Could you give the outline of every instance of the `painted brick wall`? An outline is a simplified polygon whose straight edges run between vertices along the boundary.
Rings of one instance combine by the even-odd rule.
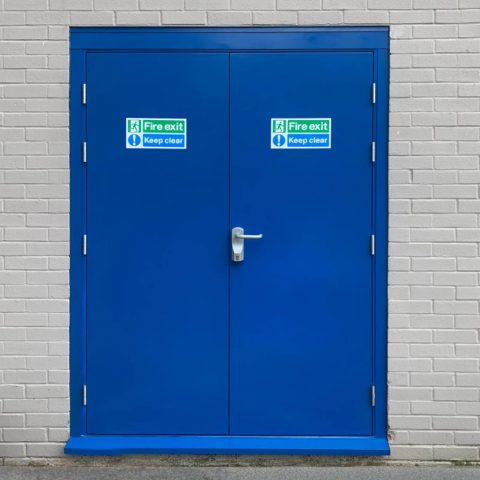
[[[68,433],[68,195],[68,64],[68,25],[298,25],[391,24],[390,178],[389,369],[389,414],[393,459],[479,459],[480,372],[479,315],[480,284],[478,255],[480,200],[479,193],[480,113],[480,0],[0,0],[0,312],[0,457],[25,457],[60,456]]]

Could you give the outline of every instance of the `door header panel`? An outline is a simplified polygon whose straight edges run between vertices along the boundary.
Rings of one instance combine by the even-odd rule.
[[[271,28],[267,27],[257,28],[214,28],[210,27],[192,28],[173,28],[167,27],[155,28],[77,27],[71,28],[71,50],[103,50],[160,50],[181,51],[188,50],[240,51],[263,50],[273,51],[312,50],[359,50],[388,49],[389,39],[389,27],[301,27]]]

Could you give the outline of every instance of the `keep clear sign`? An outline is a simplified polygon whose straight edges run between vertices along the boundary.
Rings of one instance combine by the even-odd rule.
[[[166,149],[187,149],[187,120],[178,118],[177,119],[165,118],[126,118],[126,149],[141,149],[149,148]]]
[[[271,118],[271,149],[327,149],[331,148],[331,118]]]

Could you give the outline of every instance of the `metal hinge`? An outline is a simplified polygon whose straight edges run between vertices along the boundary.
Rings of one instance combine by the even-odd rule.
[[[373,83],[372,86],[372,103],[375,104],[376,102],[376,83]]]
[[[371,149],[371,159],[372,163],[375,163],[376,159],[376,142],[372,142]]]
[[[84,385],[82,387],[82,405],[85,406],[87,405],[87,387],[88,386]]]
[[[371,388],[371,406],[374,407],[375,407],[376,403],[376,398],[375,385],[372,385]]]
[[[372,234],[370,238],[370,243],[371,255],[375,255],[375,235]]]
[[[82,253],[85,257],[87,254],[87,236],[85,233],[82,237]]]
[[[83,83],[82,86],[82,104],[85,105],[86,105],[87,101],[87,87],[86,83]]]
[[[87,163],[87,142],[83,142],[82,147],[82,161],[83,163]]]

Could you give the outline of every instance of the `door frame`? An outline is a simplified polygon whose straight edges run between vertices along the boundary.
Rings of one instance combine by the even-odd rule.
[[[70,224],[70,412],[70,437],[65,448],[66,454],[99,455],[171,453],[194,454],[291,454],[314,455],[389,455],[389,448],[387,438],[387,257],[388,227],[388,84],[389,27],[264,27],[260,28],[214,27],[187,28],[151,27],[75,27],[70,29],[70,190],[71,205]],[[373,76],[376,87],[376,99],[373,115],[373,140],[376,145],[376,160],[372,170],[373,192],[373,231],[377,240],[373,259],[373,376],[375,384],[375,403],[371,436],[295,436],[134,436],[86,435],[86,408],[83,404],[86,364],[86,258],[82,252],[83,235],[86,230],[86,165],[83,161],[83,144],[86,140],[86,106],[83,102],[83,85],[87,83],[86,60],[88,52],[122,52],[278,52],[338,51],[371,52],[374,60]]]

